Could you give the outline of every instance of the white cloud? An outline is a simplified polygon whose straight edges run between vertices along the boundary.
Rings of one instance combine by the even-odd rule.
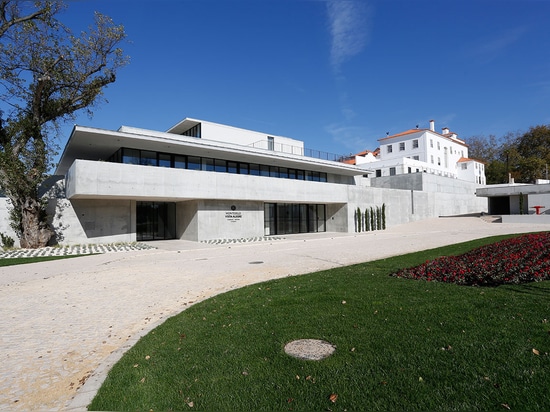
[[[518,42],[521,37],[523,36],[526,31],[526,27],[518,27],[516,28],[511,28],[490,38],[482,40],[476,45],[471,48],[467,54],[472,58],[484,64],[489,63],[505,53],[509,47]]]
[[[365,150],[374,150],[377,143],[372,141],[366,137],[369,133],[364,127],[348,126],[341,124],[332,124],[325,127],[325,130],[332,136],[333,140],[347,149],[352,153],[356,153]]]
[[[330,58],[331,64],[336,72],[338,72],[342,63],[361,52],[367,44],[368,36],[368,8],[365,0],[327,0],[327,9],[330,27],[331,43]]]

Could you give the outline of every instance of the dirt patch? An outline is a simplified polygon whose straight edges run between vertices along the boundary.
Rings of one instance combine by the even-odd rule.
[[[336,347],[328,342],[322,340],[312,339],[301,339],[299,340],[292,341],[286,344],[284,350],[289,355],[299,359],[319,361],[328,357],[334,353]]]

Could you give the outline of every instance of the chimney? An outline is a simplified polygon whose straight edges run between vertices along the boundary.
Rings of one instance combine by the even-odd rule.
[[[430,129],[431,131],[435,131],[435,121],[433,120],[431,120],[429,121],[430,125]]]
[[[443,129],[442,127],[442,134],[449,134],[450,131],[448,127],[444,127]]]

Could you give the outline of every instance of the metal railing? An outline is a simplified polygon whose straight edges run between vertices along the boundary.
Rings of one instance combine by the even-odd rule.
[[[261,140],[248,145],[253,147],[280,153],[284,153],[296,155],[318,159],[339,162],[343,162],[350,157],[349,156],[331,153],[313,149],[303,148],[305,147],[284,144]]]

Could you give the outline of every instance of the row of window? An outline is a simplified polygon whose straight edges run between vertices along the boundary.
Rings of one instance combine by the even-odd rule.
[[[111,162],[129,164],[196,170],[211,171],[236,174],[241,174],[270,177],[323,182],[327,182],[327,173],[320,172],[257,164],[194,156],[180,155],[135,149],[125,148],[121,148],[107,160]]]
[[[413,141],[412,139],[412,148],[415,149],[419,147],[419,143],[418,139],[414,139]],[[399,151],[405,151],[406,147],[406,142],[400,142],[399,145]],[[392,153],[393,151],[393,146],[391,145],[387,145],[387,153]]]

